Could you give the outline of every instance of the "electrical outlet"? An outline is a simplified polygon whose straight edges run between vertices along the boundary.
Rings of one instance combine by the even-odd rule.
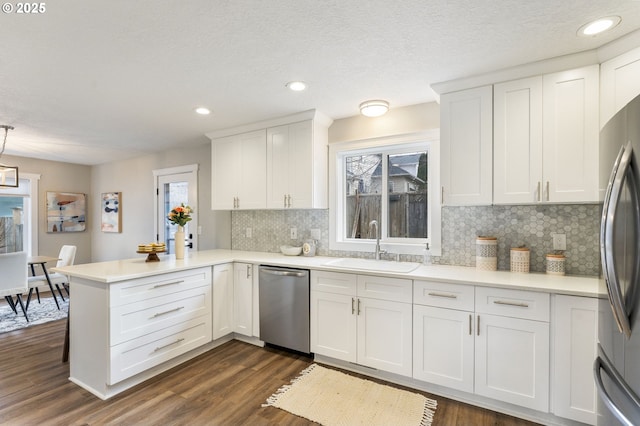
[[[556,250],[566,250],[566,234],[552,234],[553,242],[553,249]]]
[[[197,233],[198,235],[202,235],[202,227],[200,224],[197,228]]]
[[[252,228],[246,228],[245,233],[245,237],[248,238],[252,238]]]
[[[311,229],[310,232],[311,238],[315,240],[320,240],[321,238],[321,233],[320,229]]]
[[[297,228],[293,227],[291,228],[290,229],[290,239],[297,239]]]

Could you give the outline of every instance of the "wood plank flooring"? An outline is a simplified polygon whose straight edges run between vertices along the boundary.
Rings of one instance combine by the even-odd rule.
[[[230,342],[107,401],[103,401],[68,380],[69,366],[60,362],[64,337],[65,319],[20,330],[0,334],[0,424],[7,425],[250,425],[310,425],[314,423],[273,407],[261,407],[269,395],[281,386],[286,384],[311,362],[310,358],[270,348],[262,348],[236,341]],[[439,402],[433,426],[472,425],[488,425],[527,426],[535,424],[526,421],[424,393]]]

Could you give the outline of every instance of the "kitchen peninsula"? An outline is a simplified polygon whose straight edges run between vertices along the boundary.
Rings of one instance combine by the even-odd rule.
[[[101,398],[106,399],[235,338],[259,345],[257,264],[311,269],[311,348],[316,360],[527,418],[548,421],[551,409],[556,416],[571,417],[559,410],[559,402],[549,405],[549,400],[563,393],[557,386],[575,389],[575,383],[557,384],[556,376],[584,364],[559,351],[553,340],[566,321],[555,321],[561,315],[572,315],[565,303],[587,301],[595,313],[597,297],[604,296],[600,281],[594,277],[480,271],[470,267],[418,265],[412,271],[403,273],[336,266],[335,258],[290,256],[273,253],[223,250],[193,252],[183,260],[176,260],[171,256],[161,256],[159,262],[145,262],[145,257],[56,268],[57,272],[70,275],[73,294],[70,311],[70,380]],[[407,361],[398,369],[358,370],[358,365],[366,365],[366,360],[343,358],[332,353],[333,342],[321,340],[340,332],[327,329],[323,322],[325,301],[346,298],[349,307],[345,321],[351,321],[352,300],[362,301],[365,309],[368,300],[379,298],[356,284],[366,281],[374,282],[378,294],[385,294],[387,281],[404,288],[405,299],[399,300],[392,296],[382,302],[402,305],[406,313],[395,326],[402,327],[402,334],[392,328],[393,335],[409,336],[401,357]],[[501,328],[500,320],[523,327],[510,362],[525,365],[529,349],[536,364],[533,372],[524,371],[531,387],[497,392],[490,381],[503,375],[486,376],[484,390],[478,374],[481,362],[487,365],[502,364],[505,358],[489,347],[483,349],[487,359],[475,361],[475,372],[461,371],[440,381],[433,361],[440,356],[431,349],[437,346],[449,351],[459,351],[466,369],[475,338],[476,355],[487,342],[480,340],[489,327]],[[460,314],[464,318],[449,323],[462,325],[464,333],[439,342],[440,336],[423,326],[444,313]],[[333,294],[331,280],[354,281],[353,293]],[[595,324],[587,324],[585,347],[595,346]],[[471,338],[472,348],[455,347],[456,342]],[[238,329],[235,318],[248,318],[249,326]],[[458,353],[449,352],[448,358],[457,361]],[[501,341],[499,350],[504,352],[506,343]],[[430,340],[433,345],[425,346],[423,340]],[[527,341],[529,335],[534,335],[535,341]]]

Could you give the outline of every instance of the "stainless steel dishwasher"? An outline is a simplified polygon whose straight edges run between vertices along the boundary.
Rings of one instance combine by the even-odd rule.
[[[261,265],[259,269],[259,293],[260,339],[264,342],[308,354],[310,350],[310,287],[309,270],[295,269]]]

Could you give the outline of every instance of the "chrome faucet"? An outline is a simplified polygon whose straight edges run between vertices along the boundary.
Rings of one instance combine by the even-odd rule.
[[[371,227],[375,227],[376,246],[375,247],[375,260],[380,260],[380,255],[387,252],[385,251],[387,250],[381,250],[380,247],[380,234],[377,220],[372,220],[369,224],[369,233],[371,233]]]

